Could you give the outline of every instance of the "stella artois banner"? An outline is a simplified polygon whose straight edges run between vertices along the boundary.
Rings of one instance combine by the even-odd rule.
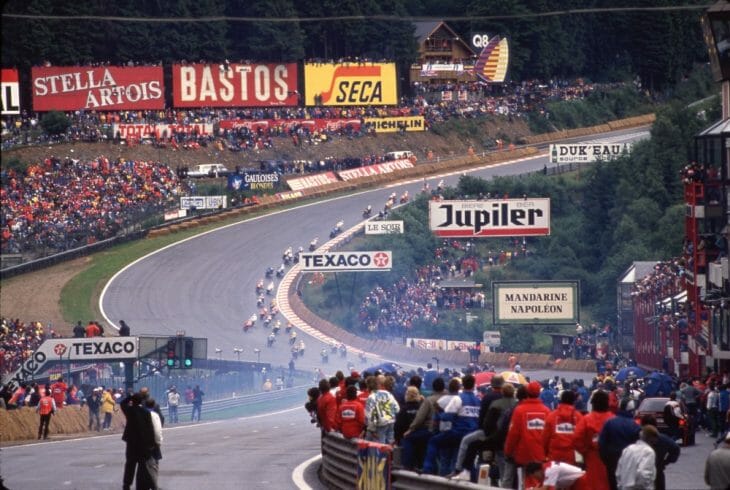
[[[61,111],[94,110],[99,111],[165,109],[163,71],[162,66],[140,67],[66,67],[33,67],[31,73],[34,111]]]

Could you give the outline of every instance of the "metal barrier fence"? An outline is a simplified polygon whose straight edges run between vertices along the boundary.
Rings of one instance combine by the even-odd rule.
[[[475,484],[467,481],[453,480],[432,475],[425,475],[392,467],[395,460],[399,459],[392,453],[397,452],[398,448],[393,451],[381,452],[377,462],[368,461],[367,448],[381,445],[361,440],[353,440],[345,439],[340,433],[327,433],[322,436],[322,462],[319,474],[320,480],[330,489],[377,488],[387,488],[407,490],[420,490],[426,488],[431,490],[476,489],[487,490],[496,488],[482,484]]]

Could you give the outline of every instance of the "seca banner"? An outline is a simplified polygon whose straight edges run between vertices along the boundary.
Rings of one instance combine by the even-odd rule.
[[[16,115],[20,114],[19,76],[18,70],[14,69],[2,69],[0,77],[2,89],[2,108],[1,115]]]
[[[173,104],[177,107],[239,107],[262,106],[296,106],[298,102],[297,63],[239,64],[233,63],[228,65],[209,64],[173,65]]]
[[[164,139],[172,137],[175,133],[194,134],[205,136],[212,135],[214,129],[212,123],[172,124],[167,124],[163,123],[157,124],[150,124],[116,123],[113,126],[113,134],[122,139],[134,138],[137,139]]]
[[[502,236],[541,236],[550,234],[550,198],[536,198],[532,199],[471,200],[455,201],[429,201],[429,225],[431,230],[441,237],[479,237]]]
[[[305,63],[304,67],[305,87],[305,105],[312,106],[320,105],[324,106],[373,105],[398,105],[396,68],[394,63],[346,63],[342,64],[328,63]]]
[[[327,271],[335,272],[340,271],[387,271],[391,269],[392,265],[392,251],[360,251],[358,252],[338,252],[316,253],[304,253],[300,254],[300,262],[303,271],[309,272],[318,271],[322,272]]]
[[[343,181],[346,181],[358,178],[392,173],[396,171],[414,167],[414,165],[409,159],[401,159],[388,162],[338,171],[337,174]]]
[[[164,94],[163,71],[162,66],[148,67],[36,67],[32,68],[33,107],[35,111],[115,110],[164,109]]]
[[[349,126],[355,130],[359,130],[361,126],[361,120],[356,118],[342,118],[328,119],[321,118],[317,119],[288,119],[282,120],[268,119],[246,120],[224,120],[219,122],[220,129],[233,129],[246,128],[252,131],[256,131],[260,129],[267,131],[280,128],[286,131],[295,130],[300,127],[304,127],[308,128],[310,132],[317,131],[338,131]]]
[[[508,324],[566,324],[575,325],[579,320],[579,281],[547,281],[541,282],[519,281],[493,281],[493,325]]]
[[[363,123],[372,125],[374,128],[376,133],[388,133],[397,132],[402,130],[407,131],[425,131],[425,120],[423,116],[412,116],[410,117],[397,117],[375,118],[365,118]]]
[[[632,144],[628,143],[611,143],[579,144],[550,144],[550,163],[594,162],[601,160],[605,161],[627,155],[631,152]]]
[[[317,187],[338,182],[339,181],[333,172],[326,172],[324,173],[316,174],[303,177],[291,178],[286,182],[290,189],[294,191],[298,191]]]

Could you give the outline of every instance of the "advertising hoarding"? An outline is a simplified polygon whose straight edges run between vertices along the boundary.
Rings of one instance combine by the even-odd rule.
[[[394,63],[378,63],[364,62],[362,63],[305,63],[304,67],[305,87],[305,105],[311,106],[386,105],[398,105],[396,68]]]
[[[213,134],[214,128],[212,123],[199,123],[177,124],[158,123],[154,124],[138,123],[115,123],[113,126],[113,134],[121,139],[126,139],[131,138],[138,139],[160,139],[169,138],[178,133],[182,133],[187,135],[194,134],[205,136],[209,136]]]
[[[194,207],[194,208],[199,210],[204,209],[221,209],[227,207],[227,196],[182,196],[180,199],[180,209],[184,210],[188,210]]]
[[[310,189],[338,182],[337,176],[332,172],[325,172],[323,173],[315,174],[301,177],[289,178],[286,182],[290,189],[294,191],[299,191],[307,189]]]
[[[298,84],[297,63],[261,63],[243,64],[231,63],[226,65],[210,64],[194,64],[184,65],[176,64],[172,66],[173,90],[173,106],[178,107],[219,107],[296,106],[299,98],[297,88]]]
[[[630,154],[632,148],[632,144],[628,142],[622,143],[591,143],[569,144],[551,144],[549,153],[550,155],[550,163],[596,162],[600,160],[604,161],[609,160]]]
[[[344,181],[365,177],[387,174],[414,167],[414,165],[409,159],[400,159],[392,161],[371,165],[359,167],[338,171],[337,175]]]
[[[349,126],[355,130],[359,130],[361,126],[361,120],[358,118],[334,118],[330,119],[263,119],[241,120],[223,120],[219,122],[220,129],[235,129],[244,128],[254,131],[261,130],[266,131],[274,129],[281,129],[285,131],[289,131],[303,127],[307,128],[310,132],[321,131],[338,131]]]
[[[550,234],[550,198],[533,198],[529,199],[470,200],[452,201],[429,201],[429,227],[437,235],[441,237],[542,236]]]
[[[387,271],[391,269],[392,265],[392,251],[350,251],[344,252],[302,253],[300,256],[300,264],[304,272],[336,272],[355,271],[359,272],[364,271]]]
[[[493,299],[493,321],[494,325],[515,324],[574,324],[579,322],[579,281],[494,281],[492,285]]]
[[[1,115],[16,115],[20,114],[20,101],[19,78],[19,73],[17,69],[2,69],[0,77],[2,89],[2,108]]]
[[[50,67],[33,67],[31,74],[34,111],[55,111],[100,110],[98,111],[165,109],[164,95],[163,68],[159,66],[139,67],[122,67],[118,66],[98,67],[85,67],[54,66]]]
[[[368,221],[365,225],[365,234],[368,235],[391,234],[402,234],[404,231],[404,220],[395,220],[393,221]]]
[[[364,118],[364,123],[372,125],[376,133],[388,133],[397,132],[402,130],[410,132],[413,131],[425,131],[425,118],[422,116],[402,116],[400,117]]]

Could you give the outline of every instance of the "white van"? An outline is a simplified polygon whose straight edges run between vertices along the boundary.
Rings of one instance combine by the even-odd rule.
[[[399,151],[389,152],[385,154],[385,160],[390,161],[406,159],[410,159],[413,155],[412,151],[407,151]]]
[[[490,348],[490,350],[500,346],[501,344],[501,335],[500,331],[483,331],[483,340],[484,344]]]
[[[224,165],[218,163],[219,164],[204,164],[198,165],[194,167],[187,172],[187,176],[191,178],[216,177],[227,176],[230,172]]]

